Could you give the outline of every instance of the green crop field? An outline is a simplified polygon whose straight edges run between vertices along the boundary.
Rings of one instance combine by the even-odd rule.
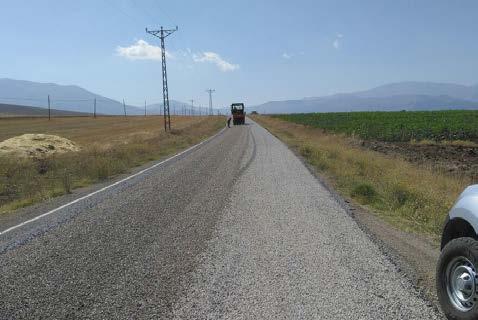
[[[478,140],[478,110],[463,111],[461,110],[451,110],[449,111],[423,111],[411,112],[407,111],[395,112],[361,112],[339,113],[321,113],[277,115],[273,116],[284,120],[325,129],[332,132],[343,133],[356,135],[364,139],[371,139],[387,141],[434,140],[438,141],[445,140]]]

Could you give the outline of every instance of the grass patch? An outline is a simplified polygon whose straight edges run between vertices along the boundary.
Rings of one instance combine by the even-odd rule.
[[[107,117],[95,119],[78,118],[58,119],[63,121],[60,128],[44,119],[30,119],[36,132],[41,133],[50,132],[54,126],[55,134],[76,138],[81,144],[82,148],[79,152],[59,154],[44,159],[18,158],[11,156],[0,156],[0,213],[11,211],[41,201],[64,194],[72,192],[75,188],[82,187],[105,180],[119,174],[127,173],[132,168],[153,160],[157,160],[175,153],[210,136],[221,128],[224,124],[224,119],[220,117],[194,117],[175,119],[176,129],[168,134],[164,132],[161,125],[161,118],[157,117],[145,118],[141,117],[124,120],[119,117]],[[31,131],[28,119],[10,119],[8,124],[20,134]],[[96,139],[91,136],[91,131],[96,132]],[[39,123],[43,120],[43,132]]]
[[[369,204],[373,202],[374,202],[378,195],[378,194],[373,186],[367,183],[361,183],[352,188],[351,195],[351,196],[359,201],[360,203],[365,204]]]
[[[473,182],[468,177],[458,176],[453,176],[418,166],[404,160],[361,148],[353,143],[353,137],[337,134],[326,133],[321,129],[281,120],[273,117],[258,116],[253,119],[267,128],[287,144],[296,150],[325,176],[342,195],[349,197],[368,207],[388,221],[405,230],[439,236],[446,215],[458,196],[466,186]]]

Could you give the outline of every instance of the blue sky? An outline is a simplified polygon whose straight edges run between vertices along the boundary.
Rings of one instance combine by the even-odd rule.
[[[75,84],[97,93],[120,100],[124,97],[131,104],[141,104],[144,99],[154,103],[161,100],[161,65],[158,55],[159,40],[145,33],[145,28],[180,26],[178,31],[167,39],[170,98],[183,101],[193,99],[206,106],[208,98],[205,88],[215,88],[214,106],[226,106],[232,101],[245,101],[248,105],[273,100],[308,97],[365,89],[391,82],[414,80],[478,84],[478,1],[318,1],[238,1],[90,0],[79,1],[65,0],[33,1],[21,0],[11,1],[1,0],[0,38],[2,42],[0,53],[0,77],[66,84]]]

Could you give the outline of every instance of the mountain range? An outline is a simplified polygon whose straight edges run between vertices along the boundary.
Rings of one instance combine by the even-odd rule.
[[[13,105],[46,108],[48,107],[48,96],[50,96],[50,105],[52,109],[76,112],[89,113],[93,113],[94,107],[94,100],[96,97],[97,109],[97,114],[119,115],[124,114],[123,102],[108,98],[94,93],[75,85],[60,85],[53,83],[41,83],[29,81],[8,79],[4,78],[0,80],[0,104],[4,104],[3,108],[0,105],[0,113],[7,105],[11,106]],[[129,115],[140,115],[144,114],[144,106],[140,107],[126,104],[126,113]],[[151,104],[146,106],[147,114],[159,114],[163,104]],[[174,100],[170,100],[170,109],[179,108],[185,104]]]
[[[314,97],[292,100],[276,101],[272,101],[253,107],[260,113],[294,113],[327,112],[372,111],[429,110],[456,109],[478,109],[478,85],[473,86],[469,86],[447,83],[419,82],[400,82],[380,86],[369,90],[350,93],[343,93],[320,97]]]
[[[293,113],[326,112],[370,111],[429,110],[454,109],[478,109],[478,85],[470,86],[448,83],[420,82],[400,82],[380,86],[369,90],[318,97],[310,97],[301,99],[277,101],[272,101],[252,107],[248,107],[249,111],[255,110],[261,113]],[[124,111],[122,102],[99,95],[75,85],[60,85],[52,83],[42,83],[0,78],[0,104],[47,108],[49,94],[52,108],[67,111],[89,113],[93,112],[95,97],[97,102],[97,114],[121,115]],[[130,115],[144,115],[144,106],[126,105],[126,112]],[[183,107],[188,104],[175,100],[170,100],[170,111],[177,110],[179,114]],[[159,114],[162,110],[162,104],[151,104],[146,107],[148,114]]]

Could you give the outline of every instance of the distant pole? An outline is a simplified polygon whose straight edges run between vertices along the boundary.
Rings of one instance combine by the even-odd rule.
[[[124,115],[125,118],[126,116],[126,112],[125,101],[123,98]]]
[[[213,115],[212,100],[212,93],[215,92],[215,89],[208,89],[205,91],[209,93],[209,115]]]
[[[51,120],[51,108],[50,95],[48,95],[48,119]]]
[[[189,100],[191,101],[191,115],[194,115],[194,99]]]
[[[146,101],[145,99],[144,108],[144,115],[146,118],[147,113],[146,115]]]
[[[96,105],[97,107],[96,100],[96,96],[94,99],[94,118],[96,118]]]

